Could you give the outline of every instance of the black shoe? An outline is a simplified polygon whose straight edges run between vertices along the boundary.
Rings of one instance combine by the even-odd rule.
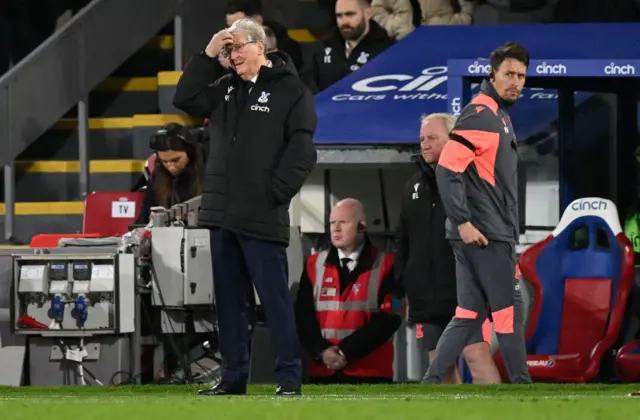
[[[286,383],[279,384],[276,390],[275,394],[278,395],[286,396],[301,395],[301,387],[300,385],[289,382],[284,382]]]
[[[242,395],[246,394],[246,385],[239,385],[225,382],[221,382],[209,389],[199,390],[197,394],[207,396],[230,395]]]

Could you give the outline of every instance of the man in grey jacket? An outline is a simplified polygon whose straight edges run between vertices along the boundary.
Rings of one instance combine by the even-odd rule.
[[[509,41],[491,54],[491,74],[482,84],[481,91],[463,110],[441,155],[436,172],[436,178],[447,217],[446,227],[447,237],[451,242],[456,258],[457,296],[458,305],[454,316],[439,340],[434,358],[423,381],[427,383],[440,383],[465,346],[470,335],[480,328],[490,312],[511,383],[530,383],[531,379],[527,369],[522,308],[518,280],[515,274],[516,268],[515,245],[518,241],[517,164],[518,157],[516,139],[507,109],[519,98],[524,85],[530,58],[525,48]]]

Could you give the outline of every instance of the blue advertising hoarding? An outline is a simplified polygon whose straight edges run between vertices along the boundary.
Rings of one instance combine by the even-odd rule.
[[[526,46],[533,58],[546,57],[546,65],[536,62],[543,72],[563,71],[559,64],[569,66],[568,61],[592,58],[606,58],[607,65],[613,62],[612,72],[630,71],[623,61],[627,57],[640,56],[640,24],[580,24],[576,25],[556,25],[421,27],[367,64],[316,96],[316,105],[319,121],[315,139],[317,144],[340,144],[389,145],[416,144],[420,115],[436,112],[446,112],[449,108],[447,81],[450,73],[448,62],[453,59],[465,59],[468,69],[470,56],[477,65],[481,73],[491,51],[508,40],[519,42]],[[546,128],[558,118],[557,94],[554,90],[526,87],[522,98],[511,110],[517,136],[522,140]],[[589,97],[589,93],[576,94],[576,107]],[[639,72],[640,68],[634,66],[634,71]]]

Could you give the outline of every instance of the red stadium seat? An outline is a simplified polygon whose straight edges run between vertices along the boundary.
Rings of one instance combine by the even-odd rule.
[[[532,304],[527,342],[527,364],[533,380],[539,382],[559,382],[582,383],[591,381],[597,376],[603,355],[612,349],[619,334],[634,275],[634,254],[628,239],[622,233],[617,210],[613,202],[599,198],[585,198],[574,201],[567,207],[557,228],[544,240],[528,248],[520,257],[520,268],[524,277],[533,285],[541,288],[541,298]]]
[[[640,379],[640,340],[636,340],[624,345],[618,352],[616,356],[616,366],[615,364],[616,375],[620,380],[621,382],[626,383],[638,382]]]
[[[83,233],[98,233],[101,237],[116,236],[121,235],[129,231],[129,225],[134,224],[137,218],[143,199],[143,193],[139,192],[93,192],[86,198],[83,225]]]
[[[77,234],[41,234],[35,235],[32,239],[30,243],[30,248],[53,248],[57,247],[60,240],[68,238],[99,238],[101,235],[97,233],[79,233]]]

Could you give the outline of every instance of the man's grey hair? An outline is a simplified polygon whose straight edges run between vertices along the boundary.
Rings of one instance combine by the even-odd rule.
[[[449,134],[452,131],[456,121],[457,117],[451,114],[447,113],[433,113],[431,114],[424,114],[421,118],[421,127],[429,121],[436,119],[441,119],[444,123],[446,129]]]
[[[248,42],[254,42],[261,41],[264,43],[266,40],[266,35],[263,27],[255,19],[247,17],[235,21],[228,30],[230,34],[245,34]]]

